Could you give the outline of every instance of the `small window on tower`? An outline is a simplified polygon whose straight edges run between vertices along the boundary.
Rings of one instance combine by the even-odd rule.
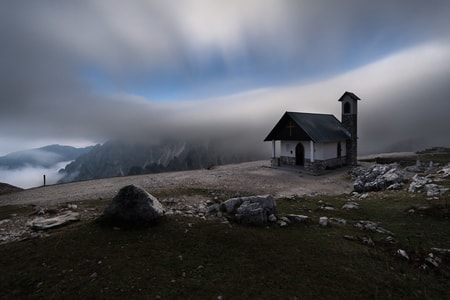
[[[344,114],[350,114],[350,111],[351,107],[349,102],[346,102],[344,105]]]

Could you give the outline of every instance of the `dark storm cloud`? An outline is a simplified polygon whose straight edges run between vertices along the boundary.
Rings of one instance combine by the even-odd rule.
[[[376,128],[380,127],[377,115],[397,117],[396,111],[402,115],[392,132],[399,131],[401,136],[410,126],[430,139],[436,132],[427,120],[433,114],[443,115],[439,107],[448,108],[449,92],[445,81],[448,77],[445,57],[431,65],[439,69],[420,76],[430,65],[422,62],[423,50],[417,50],[420,55],[409,61],[410,69],[404,59],[392,59],[411,72],[417,72],[419,77],[403,81],[394,86],[382,79],[392,75],[393,80],[405,75],[394,68],[375,67],[371,69],[361,66],[408,48],[415,49],[416,45],[429,43],[448,51],[450,19],[450,3],[446,1],[250,1],[117,1],[113,0],[83,1],[2,1],[0,6],[0,88],[1,94],[0,129],[1,144],[21,136],[22,140],[81,139],[99,141],[123,136],[157,140],[163,137],[211,136],[241,134],[240,140],[259,141],[284,109],[326,112],[337,107],[329,102],[348,88],[367,98],[367,107],[377,114],[369,114],[360,108],[371,126],[362,125],[361,134],[374,135],[387,147],[399,141],[398,135],[378,137]],[[151,89],[159,89],[154,81],[168,89],[175,89],[178,84],[186,86],[181,92],[200,91],[210,99],[161,103],[133,95],[129,88],[136,79]],[[91,69],[99,70],[113,87],[103,92],[100,82],[86,80]],[[285,82],[310,81],[309,74],[321,79],[318,85],[275,87]],[[235,92],[243,91],[233,96],[213,96],[226,93],[228,88]],[[426,106],[420,95],[434,95]],[[358,76],[345,74],[349,67],[358,70]],[[441,119],[435,120],[442,127],[448,122]],[[381,98],[376,104],[369,101]],[[182,93],[177,98],[185,99]]]

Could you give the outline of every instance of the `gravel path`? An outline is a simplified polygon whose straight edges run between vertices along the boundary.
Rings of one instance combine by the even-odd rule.
[[[168,191],[183,188],[195,188],[212,189],[260,194],[271,194],[276,197],[296,195],[331,194],[351,193],[351,183],[347,175],[348,170],[344,168],[319,176],[314,176],[282,168],[271,168],[268,161],[252,162],[219,166],[209,170],[204,169],[189,171],[164,173],[124,177],[120,177],[48,186],[30,189],[15,193],[0,196],[0,206],[12,204],[23,204],[54,205],[59,203],[102,198],[112,198],[118,191],[122,187],[129,184],[134,184],[142,187],[149,192],[156,191]]]

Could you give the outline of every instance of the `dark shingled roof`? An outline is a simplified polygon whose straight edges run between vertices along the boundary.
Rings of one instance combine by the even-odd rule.
[[[361,100],[360,98],[353,93],[351,92],[346,91],[339,99],[338,101],[342,101],[345,96],[349,96],[350,97],[354,100]]]
[[[334,116],[330,114],[318,114],[291,112],[286,112],[265,139],[264,141],[277,140],[311,140],[316,143],[324,143],[329,142],[344,141],[350,138],[350,134]]]

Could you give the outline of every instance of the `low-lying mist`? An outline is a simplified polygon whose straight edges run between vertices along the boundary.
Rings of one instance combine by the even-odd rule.
[[[42,186],[44,183],[43,179],[43,175],[46,175],[46,185],[55,184],[63,176],[57,172],[66,166],[70,161],[66,162],[60,162],[48,168],[32,166],[27,166],[22,168],[11,170],[4,169],[0,169],[0,182],[7,183],[24,189]]]

